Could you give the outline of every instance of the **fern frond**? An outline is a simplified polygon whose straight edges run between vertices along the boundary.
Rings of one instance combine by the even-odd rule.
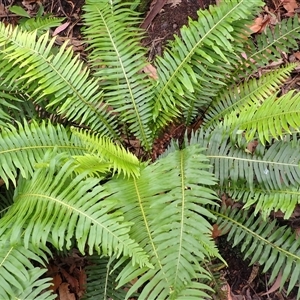
[[[46,278],[42,279],[42,274],[43,276],[47,269],[41,269],[33,266],[33,261],[44,264],[41,257],[45,256],[41,252],[41,250],[37,251],[36,249],[26,248],[18,244],[11,246],[6,240],[2,239],[0,241],[0,299],[31,299],[48,300],[55,299],[55,295],[50,292],[49,288],[51,284],[51,278]]]
[[[60,18],[51,16],[47,15],[49,16],[43,16],[32,18],[21,20],[20,24],[20,28],[21,27],[27,31],[37,31],[38,35],[40,35],[46,32],[51,28],[59,26],[64,19],[65,18]]]
[[[264,147],[261,145],[260,154],[252,154],[240,148],[235,144],[231,142],[228,136],[228,132],[225,133],[222,128],[216,128],[212,130],[200,130],[190,143],[198,143],[201,147],[206,148],[205,154],[213,166],[211,170],[219,181],[221,187],[228,187],[235,188],[241,185],[246,185],[250,190],[254,189],[256,183],[260,184],[262,189],[270,190],[274,190],[290,186],[297,186],[300,182],[300,153],[296,150],[299,146],[299,142],[281,141],[274,142],[270,147]],[[223,137],[227,133],[227,138]]]
[[[219,228],[225,232],[229,231],[227,240],[233,240],[233,246],[239,245],[244,255],[245,259],[249,257],[251,260],[250,264],[257,262],[261,265],[264,265],[263,272],[269,271],[271,275],[268,283],[272,283],[282,270],[282,276],[280,286],[281,289],[284,283],[289,280],[287,292],[289,294],[292,289],[300,283],[300,255],[299,251],[300,247],[300,241],[292,231],[285,226],[278,226],[275,219],[271,222],[268,220],[264,220],[260,217],[255,218],[253,214],[251,215],[246,211],[236,210],[229,208],[226,210],[220,210],[210,211],[218,217],[217,222]]]
[[[79,138],[73,135],[71,137],[69,133],[63,126],[58,125],[54,126],[49,123],[38,124],[34,121],[30,124],[23,124],[18,123],[18,128],[16,128],[12,125],[2,129],[0,133],[0,176],[8,187],[10,179],[16,186],[16,179],[19,171],[23,177],[26,178],[33,173],[34,166],[43,159],[44,156],[47,151],[56,149],[57,153],[63,152],[67,152],[71,155],[83,155],[85,152],[85,148]]]
[[[2,77],[4,83],[8,83],[19,88],[30,95],[38,102],[48,98],[48,106],[56,110],[70,120],[88,125],[92,129],[102,134],[118,139],[115,122],[112,115],[107,111],[106,106],[102,101],[102,93],[99,89],[97,80],[93,79],[89,79],[89,71],[83,67],[83,63],[77,57],[73,57],[73,53],[71,48],[66,49],[67,42],[62,45],[55,56],[52,52],[52,47],[55,41],[55,37],[48,42],[48,35],[45,34],[38,38],[36,32],[27,32],[17,27],[13,29],[11,25],[6,27],[3,23],[0,23],[0,77]]]
[[[278,98],[277,98],[276,94],[270,96],[263,101],[263,103],[255,102],[249,103],[240,110],[232,112],[224,117],[224,127],[232,131],[237,130],[239,132],[245,132],[245,138],[249,141],[257,138],[264,145],[266,141],[270,142],[272,138],[276,139],[281,138],[286,134],[290,134],[292,131],[299,130],[300,124],[300,95],[294,91],[289,91],[288,93]]]
[[[99,163],[108,164],[109,167],[113,169],[113,172],[118,172],[128,177],[133,176],[138,177],[140,172],[140,164],[138,158],[127,150],[122,146],[114,143],[108,138],[99,136],[99,134],[93,134],[89,132],[82,130],[76,130],[75,128],[71,131],[82,140],[89,153],[95,154],[101,160],[97,162]],[[93,162],[97,164],[96,160],[91,158]]]
[[[254,215],[260,214],[265,220],[269,217],[271,213],[279,211],[284,214],[284,219],[289,219],[294,211],[296,207],[296,205],[300,203],[299,199],[300,195],[299,188],[288,187],[275,190],[267,191],[263,190],[256,186],[252,191],[242,188],[236,188],[233,192],[229,189],[225,191],[232,198],[236,200],[242,201],[244,204],[243,208],[246,209],[250,207],[254,207]]]
[[[141,248],[129,237],[130,223],[124,222],[122,214],[114,209],[114,205],[102,204],[101,200],[110,195],[99,184],[99,179],[93,178],[85,178],[86,173],[74,176],[74,167],[69,159],[65,164],[66,155],[55,155],[55,159],[50,160],[46,167],[39,169],[33,173],[32,179],[28,180],[20,178],[14,197],[14,204],[0,221],[0,235],[6,236],[12,244],[22,239],[26,248],[30,242],[34,247],[39,247],[49,241],[58,249],[69,248],[73,237],[77,240],[77,248],[84,254],[87,246],[90,254],[95,250],[105,256],[122,255],[131,257],[133,261],[141,266],[149,265],[147,256]]]
[[[89,41],[91,51],[90,58],[95,71],[94,75],[100,78],[100,84],[104,91],[104,99],[115,111],[119,113],[123,121],[129,123],[129,131],[137,136],[148,151],[150,149],[152,139],[149,124],[152,119],[151,109],[150,105],[151,101],[153,85],[141,71],[146,64],[146,51],[140,45],[140,38],[139,30],[136,26],[140,20],[135,12],[125,7],[129,5],[118,0],[113,2],[107,0],[88,0],[84,6],[85,12],[84,16],[86,25],[85,33]]]
[[[247,29],[246,25],[262,2],[257,0],[231,0],[229,1],[223,1],[216,7],[211,6],[208,10],[198,12],[199,17],[197,21],[189,20],[189,27],[183,27],[181,31],[181,39],[177,38],[171,45],[170,50],[165,52],[163,58],[159,58],[157,62],[159,79],[159,83],[156,88],[154,114],[156,122],[161,126],[165,124],[176,115],[180,115],[182,110],[185,110],[187,122],[190,122],[194,109],[203,106],[203,103],[210,102],[212,97],[218,93],[229,73],[234,69],[234,65],[239,59],[235,53],[240,46],[242,36],[246,34]]]
[[[142,246],[151,257],[151,262],[156,268],[152,270],[137,270],[135,266],[127,265],[120,275],[120,286],[135,276],[140,275],[140,277],[130,290],[128,295],[139,287],[146,284],[138,299],[175,299],[180,295],[189,295],[193,300],[193,295],[199,295],[206,292],[200,282],[195,283],[191,281],[209,276],[200,263],[206,257],[219,256],[210,237],[211,226],[205,218],[212,215],[203,206],[207,204],[214,205],[217,198],[211,188],[215,183],[214,177],[206,170],[210,167],[200,147],[194,145],[183,150],[172,153],[153,164],[148,166],[142,170],[140,178],[127,180],[117,179],[112,180],[105,185],[108,191],[115,193],[104,200],[117,204],[123,212],[126,220],[134,223],[129,234]],[[189,250],[193,248],[193,255]]]
[[[121,270],[120,266],[117,270],[114,269],[115,265],[113,258],[107,259],[109,258],[99,257],[99,255],[95,255],[88,257],[89,265],[85,269],[87,276],[87,286],[85,294],[83,298],[87,300],[94,299],[103,299],[124,300],[126,297],[126,292],[124,288],[116,289],[116,282],[117,276]]]
[[[207,128],[214,125],[218,125],[225,115],[229,114],[234,110],[236,115],[243,111],[246,107],[252,103],[254,103],[258,106],[267,98],[276,93],[295,67],[295,64],[290,64],[280,69],[263,74],[259,79],[253,79],[238,85],[232,85],[216,97],[212,102],[206,112],[203,126]]]
[[[255,40],[249,39],[244,45],[243,55],[240,56],[240,61],[236,68],[236,72],[232,73],[228,81],[229,82],[238,78],[245,78],[260,68],[265,66],[272,62],[276,61],[281,58],[283,52],[290,53],[292,49],[297,50],[298,46],[297,40],[300,40],[300,24],[297,15],[293,18],[286,18],[277,23],[273,29],[267,27],[266,32],[255,36]]]

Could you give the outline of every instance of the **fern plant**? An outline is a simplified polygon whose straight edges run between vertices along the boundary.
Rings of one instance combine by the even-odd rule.
[[[146,65],[146,50],[139,44],[144,32],[137,28],[140,20],[133,8],[119,1],[87,0],[84,9],[85,34],[89,61],[84,62],[65,44],[58,48],[48,33],[40,32],[34,22],[25,28],[0,25],[0,176],[1,180],[0,257],[0,299],[55,299],[49,288],[51,279],[43,276],[48,257],[53,254],[53,249],[62,250],[75,246],[93,262],[88,271],[85,299],[127,299],[133,295],[139,299],[209,299],[214,290],[210,284],[212,273],[209,267],[217,259],[223,261],[211,235],[212,225],[217,224],[247,257],[252,257],[251,263],[258,262],[271,274],[270,283],[282,272],[281,289],[288,280],[288,293],[299,284],[300,245],[295,233],[270,218],[272,211],[281,211],[288,220],[298,203],[300,177],[299,134],[300,117],[299,96],[293,91],[280,96],[280,88],[297,65],[289,64],[279,69],[267,72],[259,78],[255,77],[257,70],[280,56],[281,52],[297,48],[296,40],[300,38],[300,25],[297,18],[285,20],[254,40],[250,38],[248,27],[263,2],[256,0],[227,0],[198,13],[198,18],[182,28],[181,33],[154,62],[158,73],[158,81],[143,72]],[[183,122],[188,129],[199,118],[203,121],[200,128],[191,134],[189,129],[181,142],[173,141],[163,155],[151,163],[150,156],[155,140],[174,122]],[[243,209],[237,211],[220,203],[220,196],[224,193],[243,204]],[[133,155],[127,147],[133,139],[141,147]],[[250,151],[248,145],[254,140],[257,148]]]

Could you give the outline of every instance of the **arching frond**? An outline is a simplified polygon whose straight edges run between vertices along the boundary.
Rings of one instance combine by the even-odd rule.
[[[18,123],[18,129],[11,125],[3,129],[0,133],[1,144],[0,149],[0,178],[3,179],[7,186],[8,186],[10,179],[16,186],[16,180],[19,170],[23,178],[28,178],[29,174],[32,174],[35,164],[41,161],[47,151],[56,149],[57,153],[63,152],[67,152],[71,155],[83,155],[86,149],[78,137],[69,134],[68,130],[62,126],[58,125],[54,126],[49,123],[43,123],[39,124],[33,121],[31,124],[23,124]]]
[[[83,63],[77,57],[73,57],[73,53],[71,48],[66,49],[67,42],[62,45],[57,54],[53,56],[52,47],[56,39],[54,38],[48,41],[48,35],[45,34],[38,38],[36,32],[26,32],[18,27],[6,26],[0,22],[0,77],[6,82],[12,85],[17,85],[19,89],[29,94],[38,101],[47,98],[48,106],[53,109],[57,109],[59,113],[64,115],[70,120],[80,123],[84,123],[100,133],[118,139],[115,121],[102,100],[102,94],[99,88],[97,80],[89,78],[89,71],[83,67]],[[17,63],[18,67],[14,67]]]
[[[5,239],[1,238],[0,243],[0,299],[20,299],[24,300],[29,299],[48,300],[55,299],[55,295],[52,294],[49,288],[51,284],[51,278],[41,278],[47,270],[45,269],[41,269],[33,265],[33,261],[43,264],[41,257],[44,256],[41,250],[26,248],[18,243],[12,246]]]
[[[211,212],[217,216],[217,223],[220,229],[228,233],[228,240],[233,240],[233,246],[239,246],[244,255],[245,259],[250,258],[250,264],[257,262],[264,267],[262,272],[271,272],[269,283],[273,282],[280,272],[282,272],[282,277],[280,281],[280,288],[282,288],[284,283],[289,280],[287,292],[289,294],[294,287],[300,283],[300,241],[292,231],[285,226],[278,226],[275,220],[271,222],[268,220],[263,220],[262,217],[256,217],[252,214],[251,216],[247,211],[237,210],[230,209]]]
[[[224,117],[224,127],[231,131],[236,130],[239,132],[245,132],[245,138],[249,141],[256,138],[262,143],[270,142],[271,138],[279,139],[285,134],[289,134],[294,130],[299,130],[300,124],[300,95],[294,91],[289,91],[288,93],[278,98],[277,98],[276,94],[270,96],[261,103],[256,102],[248,103],[248,105],[244,106],[242,110],[234,111]]]
[[[33,31],[37,30],[37,33],[40,35],[46,32],[51,28],[56,27],[60,25],[64,19],[65,18],[60,18],[51,16],[47,15],[49,16],[38,16],[34,18],[25,19],[20,22],[20,26],[26,30],[29,31]]]
[[[235,52],[241,53],[241,39],[246,33],[247,29],[246,25],[262,2],[258,0],[232,0],[230,1],[222,1],[218,6],[209,8],[209,10],[198,11],[199,20],[195,21],[190,20],[188,27],[183,27],[181,31],[181,38],[175,38],[175,42],[171,43],[170,50],[165,51],[164,56],[157,60],[159,82],[156,88],[154,114],[155,121],[161,127],[167,123],[170,119],[181,114],[182,110],[186,113],[186,119],[189,124],[196,108],[202,107],[204,103],[210,103],[213,96],[216,96],[220,88],[224,86],[224,82],[230,72],[234,69],[234,65],[239,59]]]
[[[206,170],[210,167],[200,147],[194,145],[183,150],[174,152],[143,169],[139,179],[124,180],[120,179],[112,180],[105,185],[108,191],[116,191],[113,195],[107,197],[105,201],[116,203],[120,206],[126,220],[134,223],[131,229],[130,234],[147,252],[151,257],[151,262],[156,268],[152,270],[138,270],[130,264],[125,267],[120,276],[120,286],[138,274],[140,277],[130,290],[128,296],[140,286],[144,286],[139,299],[175,299],[181,295],[185,295],[190,298],[203,296],[209,287],[198,282],[193,282],[194,278],[200,280],[209,275],[200,264],[205,258],[218,255],[211,237],[211,225],[207,222],[206,217],[213,217],[205,208],[206,203],[214,205],[217,198],[211,188],[215,183],[213,176]]]
[[[146,52],[140,45],[140,37],[139,30],[136,25],[140,20],[135,12],[126,8],[129,3],[123,3],[119,0],[112,2],[108,0],[87,0],[84,8],[86,12],[84,15],[85,22],[87,26],[85,32],[91,49],[90,59],[95,71],[94,75],[100,77],[100,84],[104,90],[104,100],[119,114],[123,121],[128,124],[129,131],[139,138],[148,151],[151,146],[152,139],[149,124],[152,119],[151,108],[151,101],[153,85],[141,71],[146,64],[145,56]]]
[[[294,211],[296,207],[296,205],[300,203],[300,192],[298,187],[290,187],[282,188],[275,190],[266,191],[261,189],[259,186],[254,186],[253,192],[241,187],[237,188],[233,191],[227,188],[226,192],[230,197],[236,200],[242,201],[244,204],[243,208],[245,209],[253,206],[255,216],[258,212],[265,220],[269,217],[272,212],[277,212],[279,211],[283,213],[285,219],[289,219]]]
[[[290,64],[281,69],[269,72],[263,75],[258,79],[254,79],[247,81],[242,84],[238,85],[235,84],[228,87],[220,94],[212,102],[206,112],[203,127],[208,128],[213,125],[218,125],[223,118],[231,112],[234,111],[236,115],[243,111],[246,107],[252,103],[257,106],[258,106],[267,98],[277,93],[280,87],[288,77],[291,71],[295,68],[296,64]]]
[[[94,134],[83,130],[79,131],[74,128],[72,132],[82,140],[85,146],[89,153],[96,154],[96,157],[90,157],[90,160],[85,160],[86,164],[88,162],[96,164],[100,163],[105,165],[108,164],[107,167],[113,169],[113,172],[118,172],[122,174],[126,177],[133,176],[138,177],[140,172],[140,163],[136,156],[131,153],[122,146],[114,143],[108,138],[99,136],[99,134]],[[84,164],[80,167],[84,169]],[[98,157],[101,160],[94,159]],[[94,171],[96,171],[97,169],[96,165]]]
[[[228,137],[224,138],[224,130],[219,128],[212,130],[201,131],[193,138],[192,143],[197,143],[202,147],[207,149],[205,154],[213,166],[211,170],[219,180],[221,187],[230,185],[231,189],[245,184],[252,191],[256,183],[260,184],[262,189],[270,190],[274,190],[286,187],[291,185],[296,186],[300,184],[300,153],[296,150],[299,146],[299,142],[295,145],[289,142],[279,141],[275,142],[269,147],[263,147],[261,144],[261,153],[257,154],[252,154],[240,148],[231,142]]]
[[[114,209],[114,205],[103,204],[101,200],[110,195],[99,184],[99,179],[93,178],[85,178],[85,174],[74,176],[74,168],[70,160],[63,164],[60,163],[65,161],[66,156],[56,155],[47,165],[47,167],[41,168],[34,172],[32,179],[28,180],[20,179],[14,197],[14,204],[0,221],[0,234],[5,236],[13,244],[20,240],[24,241],[25,248],[30,242],[35,247],[39,247],[50,241],[57,249],[70,248],[72,237],[76,239],[78,248],[83,254],[87,248],[90,254],[95,250],[105,256],[120,255],[132,257],[133,262],[142,266],[149,265],[146,253],[129,237],[130,223],[124,221],[122,214]]]

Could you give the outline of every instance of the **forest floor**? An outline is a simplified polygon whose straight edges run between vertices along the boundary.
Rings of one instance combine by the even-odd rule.
[[[267,285],[269,274],[262,274],[262,269],[258,265],[248,266],[248,262],[243,261],[239,250],[230,246],[226,240],[226,236],[215,238],[222,255],[228,263],[228,267],[223,266],[221,271],[226,283],[222,288],[227,290],[225,300],[261,300],[265,299],[284,300],[292,300],[296,299],[292,292],[289,296],[285,296],[285,289],[279,292],[277,282],[271,287]],[[148,50],[148,58],[151,63],[156,55],[161,55],[169,40],[173,38],[173,34],[178,34],[181,27],[187,23],[189,17],[196,18],[198,9],[206,9],[211,4],[222,1],[204,0],[152,0],[151,5],[146,8],[143,21],[140,26],[148,32],[142,43]],[[34,16],[42,2],[45,12],[65,18],[64,24],[57,29],[58,34],[57,40],[62,43],[69,38],[74,49],[82,58],[86,57],[85,46],[81,33],[81,28],[83,24],[81,17],[84,0],[46,0],[42,1],[36,0],[0,0],[0,21],[8,23],[17,24],[21,17],[9,11],[9,7],[13,5],[22,7],[30,16]],[[58,293],[57,299],[64,300],[79,300],[84,292],[85,275],[84,270],[86,262],[74,248],[73,253],[66,257],[56,257],[49,262],[49,275],[53,277],[53,290]],[[254,37],[264,31],[266,27],[274,25],[285,18],[291,17],[300,12],[300,4],[293,0],[265,0],[266,5],[254,21],[251,27]],[[300,52],[282,53],[282,59],[270,63],[270,68],[282,65],[287,62],[298,61],[300,66]],[[290,89],[300,89],[300,80],[299,71],[286,82],[281,93],[285,93]],[[290,220],[285,222],[298,232],[300,227],[300,212],[297,208]],[[183,133],[181,129],[174,126],[166,136],[175,138]],[[157,142],[162,150],[168,142],[168,138],[163,137]],[[275,217],[282,221],[279,213]],[[214,299],[220,299],[219,295]]]

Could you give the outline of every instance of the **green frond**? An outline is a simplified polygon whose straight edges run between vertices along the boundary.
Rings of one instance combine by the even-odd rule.
[[[136,25],[140,20],[135,12],[127,8],[128,4],[122,4],[120,0],[112,2],[108,0],[87,0],[84,8],[85,12],[84,17],[87,26],[85,31],[91,51],[90,58],[95,71],[94,75],[100,78],[100,84],[104,91],[104,101],[110,105],[120,116],[124,122],[128,123],[128,127],[129,131],[139,138],[147,150],[150,149],[152,139],[149,124],[152,119],[151,108],[151,101],[153,85],[146,75],[141,72],[146,63],[146,50],[140,46],[140,39],[141,35]]]
[[[24,247],[19,244],[12,246],[7,243],[7,241],[2,238],[0,241],[0,299],[21,299],[25,300],[27,299],[48,300],[55,299],[55,295],[52,294],[49,288],[51,284],[51,278],[46,278],[42,279],[42,274],[43,276],[47,269],[41,269],[33,266],[33,261],[43,264],[43,262],[39,256],[43,256],[40,250],[39,251]]]
[[[207,128],[214,125],[218,125],[225,115],[229,115],[233,110],[236,115],[241,113],[248,106],[252,103],[256,106],[258,106],[267,98],[277,93],[280,87],[288,77],[292,70],[297,66],[294,64],[290,64],[282,68],[266,73],[258,79],[253,79],[245,82],[239,85],[234,84],[228,87],[213,100],[206,112],[203,126]]]
[[[229,82],[238,78],[245,78],[262,67],[266,66],[271,62],[275,62],[282,58],[282,53],[290,53],[292,49],[297,50],[298,46],[297,40],[300,40],[300,25],[297,14],[294,18],[287,18],[283,19],[274,26],[274,28],[267,27],[265,33],[255,35],[255,40],[249,39],[244,45],[243,55],[240,56],[240,61],[236,68],[236,72],[233,73],[228,80]]]
[[[82,130],[76,130],[75,127],[72,131],[74,135],[78,136],[82,141],[87,149],[89,153],[96,154],[96,155],[85,161],[85,163],[94,164],[94,168],[92,165],[92,170],[95,171],[97,170],[97,164],[100,168],[103,167],[112,168],[114,173],[117,172],[129,177],[131,176],[138,177],[140,173],[140,164],[138,158],[127,150],[121,145],[114,144],[109,138],[102,137],[98,134],[93,134],[90,132]],[[85,169],[85,165],[80,165],[81,168]],[[90,170],[91,166],[87,166]],[[77,159],[78,162],[78,156]]]
[[[229,209],[211,212],[218,218],[217,220],[220,230],[224,230],[224,232],[229,232],[227,239],[232,241],[234,246],[239,246],[244,255],[245,259],[250,257],[251,261],[250,264],[257,262],[264,267],[262,272],[271,272],[269,283],[273,282],[281,271],[282,275],[280,286],[281,289],[284,283],[289,280],[287,292],[289,294],[292,289],[300,283],[300,241],[292,231],[285,226],[278,226],[275,219],[271,222],[260,217],[255,217],[253,214],[249,216],[249,212],[227,208]]]
[[[65,18],[60,18],[47,15],[48,16],[43,16],[21,20],[20,25],[21,27],[27,31],[37,31],[38,35],[40,35],[48,31],[50,28],[57,27],[61,24],[64,19]]]
[[[89,257],[88,256],[89,265],[85,269],[87,276],[87,285],[85,294],[83,298],[87,300],[96,299],[103,299],[124,300],[126,296],[126,292],[124,288],[116,289],[116,282],[117,276],[121,270],[121,268],[114,269],[115,267],[115,262],[113,258],[109,258],[99,257],[99,255],[94,255]]]
[[[18,87],[37,101],[41,101],[47,98],[49,107],[56,110],[70,120],[79,123],[83,123],[99,133],[113,137],[118,138],[115,121],[102,100],[102,93],[99,89],[97,80],[89,78],[89,71],[83,67],[83,63],[77,57],[73,57],[73,53],[71,48],[66,49],[67,42],[63,44],[55,55],[52,52],[52,47],[55,41],[55,37],[48,41],[48,34],[45,34],[38,38],[36,31],[32,32],[26,32],[18,27],[6,26],[0,22],[0,77],[3,78],[3,83],[7,83]]]
[[[26,248],[30,242],[35,247],[39,247],[49,241],[58,249],[69,248],[74,236],[78,248],[83,254],[88,246],[90,254],[95,250],[105,256],[120,255],[132,257],[133,262],[141,266],[149,265],[147,256],[141,248],[129,237],[130,223],[125,221],[120,211],[116,211],[113,205],[103,204],[101,200],[110,195],[99,184],[99,179],[93,178],[85,178],[87,174],[74,175],[74,167],[71,160],[64,163],[66,156],[58,155],[54,153],[55,159],[50,160],[47,165],[34,172],[31,180],[20,179],[14,195],[14,204],[0,221],[0,234],[8,238],[12,244],[22,239]]]
[[[272,138],[276,139],[281,138],[286,134],[290,134],[292,131],[299,130],[300,124],[300,95],[292,90],[286,94],[278,98],[276,94],[274,94],[265,99],[262,103],[258,102],[249,103],[241,109],[236,110],[229,114],[225,115],[223,124],[226,129],[232,131],[237,130],[237,133],[244,132],[245,138],[249,141],[257,138],[264,145],[266,141],[270,142]]]
[[[228,132],[226,132],[228,138],[224,138],[225,131],[221,128],[216,128],[212,130],[200,130],[192,139],[191,144],[198,143],[201,147],[206,148],[205,155],[209,159],[212,166],[211,171],[219,181],[220,187],[226,187],[230,186],[233,189],[242,185],[247,186],[252,191],[257,183],[264,189],[269,190],[274,190],[290,186],[297,186],[300,182],[300,154],[297,150],[299,146],[299,142],[281,141],[274,142],[270,147],[261,147],[260,153],[256,153],[252,154],[240,148],[235,144],[231,142],[228,136]]]
[[[128,264],[119,276],[121,285],[140,275],[137,281],[130,290],[128,296],[140,286],[145,285],[138,299],[177,299],[176,296],[189,294],[193,298],[192,294],[199,295],[206,292],[200,282],[193,283],[193,280],[201,279],[209,276],[201,264],[205,258],[218,255],[214,243],[211,239],[211,225],[207,222],[206,217],[213,217],[205,208],[206,204],[216,205],[217,198],[211,188],[216,182],[214,178],[207,170],[209,166],[206,157],[202,154],[203,150],[196,145],[174,152],[143,169],[139,178],[127,180],[121,179],[114,179],[105,184],[106,189],[115,193],[104,200],[117,204],[124,213],[125,220],[134,223],[129,234],[147,251],[151,258],[151,262],[156,268],[152,270],[139,270],[134,266]],[[192,255],[190,249],[194,249]]]
[[[163,58],[158,58],[157,65],[158,67],[159,83],[156,88],[154,114],[155,120],[160,127],[166,124],[175,115],[180,115],[183,109],[187,114],[186,119],[189,123],[195,109],[202,107],[205,102],[210,103],[212,97],[216,95],[220,88],[224,86],[224,82],[230,72],[234,70],[234,66],[240,58],[234,52],[240,52],[242,36],[248,31],[246,25],[253,16],[262,2],[257,0],[231,0],[229,1],[223,1],[217,6],[212,6],[207,10],[197,12],[199,17],[197,21],[190,20],[188,27],[181,28],[181,38],[175,38],[175,42],[171,42],[171,47],[169,51],[165,51]]]
[[[270,216],[272,212],[276,212],[281,211],[284,215],[284,219],[289,219],[293,213],[296,207],[296,205],[300,203],[300,193],[299,188],[289,187],[282,188],[275,190],[266,191],[261,189],[259,186],[255,186],[252,192],[244,188],[236,188],[233,192],[229,189],[225,192],[233,199],[244,202],[243,208],[246,209],[250,207],[254,207],[254,215],[260,214],[265,220]]]
[[[24,126],[19,122],[17,128],[11,125],[6,128],[3,128],[0,134],[0,178],[4,180],[5,183],[8,187],[10,179],[16,186],[16,179],[20,171],[22,177],[26,178],[33,173],[34,166],[42,160],[47,151],[56,149],[57,153],[63,152],[67,152],[71,155],[83,155],[86,149],[78,137],[69,134],[68,130],[62,126],[58,125],[54,126],[49,123],[45,123],[39,124],[33,121],[29,124],[24,123]]]

